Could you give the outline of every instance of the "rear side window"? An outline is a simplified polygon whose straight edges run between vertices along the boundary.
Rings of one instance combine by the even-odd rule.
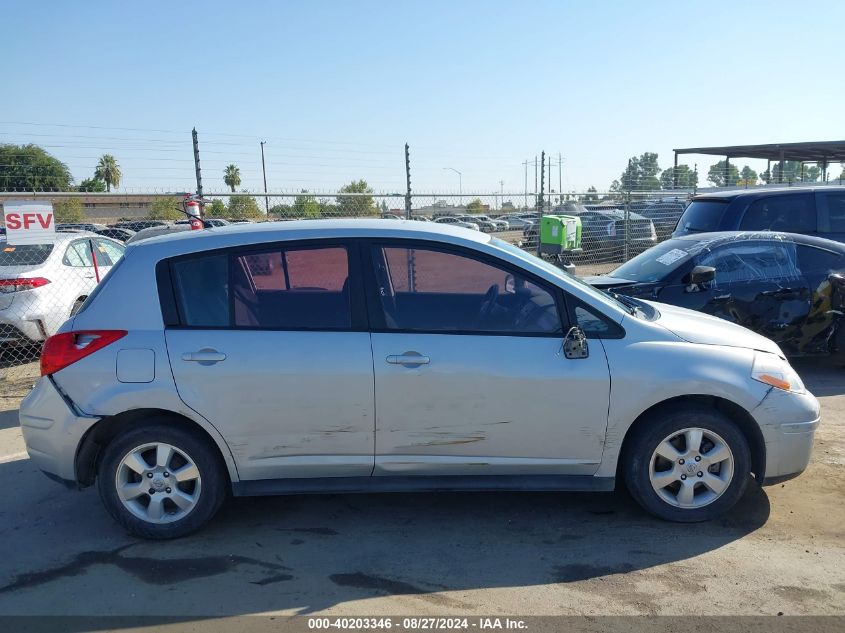
[[[225,327],[279,329],[347,329],[351,327],[351,313],[348,250],[341,246],[274,248],[263,251],[233,252],[179,260],[172,263],[171,276],[181,324],[194,327]]]
[[[812,233],[817,231],[816,215],[812,195],[803,195],[775,196],[760,199],[752,203],[746,211],[739,226],[739,230],[762,231],[775,231],[801,233]]]
[[[246,327],[294,329],[348,329],[351,325],[348,251],[343,246],[317,248],[278,249],[235,256],[232,262],[232,292],[235,326]]]
[[[3,242],[0,251],[0,266],[31,266],[43,264],[48,259],[54,248],[54,244],[7,245]]]
[[[814,247],[803,245],[797,245],[798,258],[802,272],[810,274],[826,274],[843,269],[843,257],[841,254]]]
[[[845,191],[838,191],[836,192],[825,192],[818,194],[819,206],[819,231],[825,233],[845,233]]]
[[[80,240],[71,243],[67,248],[63,259],[63,263],[68,266],[75,267],[93,267],[93,260],[91,252],[91,247],[87,240]]]
[[[726,210],[729,205],[730,200],[708,200],[693,200],[684,212],[680,220],[677,228],[681,233],[694,232],[706,232],[717,231],[721,229],[721,222]]]

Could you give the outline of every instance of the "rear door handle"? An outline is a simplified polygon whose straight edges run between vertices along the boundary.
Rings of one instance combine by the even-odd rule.
[[[386,358],[386,362],[390,364],[396,364],[406,366],[417,366],[431,363],[430,362],[430,357],[422,355],[416,352],[406,352],[401,355],[388,355]]]
[[[183,361],[192,362],[198,362],[202,364],[212,364],[226,360],[226,355],[215,350],[204,349],[195,352],[183,353],[181,357]]]

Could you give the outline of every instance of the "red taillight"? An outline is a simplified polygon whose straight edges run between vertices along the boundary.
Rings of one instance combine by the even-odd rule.
[[[52,374],[76,362],[126,335],[128,331],[122,330],[87,330],[56,334],[45,341],[41,354],[40,364],[42,376]]]
[[[34,277],[32,278],[22,278],[0,279],[0,292],[14,292],[38,288],[50,283],[48,279],[41,277]]]

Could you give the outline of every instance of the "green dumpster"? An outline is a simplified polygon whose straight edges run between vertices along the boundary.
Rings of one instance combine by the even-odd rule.
[[[540,219],[540,254],[557,255],[569,252],[580,250],[582,227],[580,217],[572,215],[546,215]]]

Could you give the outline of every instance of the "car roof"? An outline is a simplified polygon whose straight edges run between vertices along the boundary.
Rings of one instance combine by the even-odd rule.
[[[692,197],[692,201],[709,199],[732,200],[738,198],[759,198],[771,196],[796,195],[810,193],[823,190],[830,191],[832,187],[779,187],[775,188],[767,188],[717,191],[699,194]]]
[[[154,249],[165,256],[264,242],[296,240],[342,238],[389,238],[426,239],[456,243],[464,242],[487,243],[492,238],[480,232],[440,223],[417,222],[413,220],[357,219],[324,219],[262,222],[250,224],[236,224],[193,231],[186,231],[158,236],[130,243],[127,252],[143,249]]]
[[[770,231],[721,231],[719,232],[697,233],[687,234],[671,238],[673,240],[679,240],[691,242],[707,242],[713,245],[717,245],[734,241],[754,240],[761,241],[790,241],[800,244],[822,248],[845,254],[845,244],[832,240],[811,235]]]

